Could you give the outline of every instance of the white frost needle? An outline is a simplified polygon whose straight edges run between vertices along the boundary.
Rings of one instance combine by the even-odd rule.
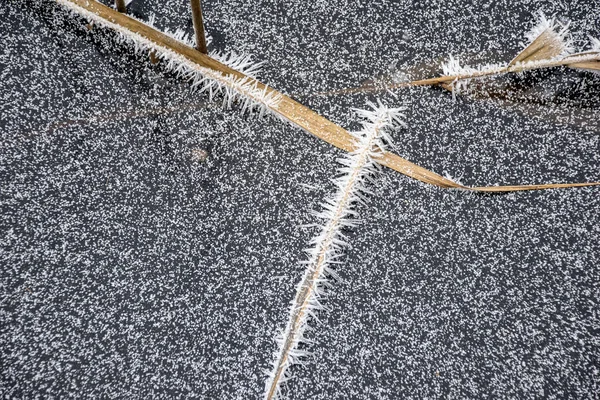
[[[600,52],[600,39],[592,37],[590,37],[590,41],[591,49],[592,52]]]
[[[539,11],[537,14],[537,23],[524,37],[529,41],[523,45],[524,50],[511,61],[509,65],[515,64],[518,62],[522,62],[547,59],[566,56],[574,52],[574,46],[569,31],[569,23],[563,24],[557,21],[555,17],[547,18],[543,12]]]
[[[216,52],[211,52],[210,56],[215,59],[233,69],[253,78],[256,78],[259,73],[264,62],[257,62],[253,61],[253,57],[247,54],[242,53],[238,54],[234,52],[224,54]]]
[[[166,68],[179,76],[192,82],[192,87],[202,92],[208,92],[211,102],[215,94],[224,94],[223,106],[229,108],[237,101],[241,102],[243,111],[258,111],[261,116],[266,112],[273,111],[277,115],[276,111],[281,100],[279,95],[264,88],[259,88],[259,82],[251,76],[241,78],[231,75],[226,75],[218,71],[198,65],[172,50],[163,46],[120,25],[109,21],[67,0],[56,0],[58,4],[100,26],[111,29],[117,32],[119,41],[133,44],[135,51],[141,53],[152,53],[157,57],[165,61]],[[248,56],[231,55],[233,56],[219,56],[219,60],[227,64],[246,70],[250,75],[257,74],[260,64],[252,63]],[[166,32],[169,36],[186,44],[191,45],[191,39],[182,31]],[[155,18],[151,17],[147,23],[152,26]]]
[[[309,319],[316,319],[318,310],[325,309],[321,302],[329,285],[327,277],[338,277],[332,266],[340,263],[343,249],[348,246],[347,239],[341,230],[355,227],[357,223],[355,205],[366,203],[367,186],[372,180],[378,165],[376,160],[391,141],[387,131],[394,126],[403,125],[402,108],[389,108],[379,104],[368,103],[372,110],[356,110],[357,114],[364,119],[362,130],[353,134],[356,140],[355,150],[339,160],[342,166],[339,170],[340,176],[334,180],[338,190],[334,196],[326,199],[322,206],[323,210],[315,214],[325,221],[319,234],[310,241],[311,246],[307,251],[309,258],[304,276],[297,287],[296,295],[291,306],[290,315],[286,329],[278,339],[279,348],[266,387],[265,399],[272,400],[281,396],[281,384],[290,378],[288,369],[292,364],[301,363],[307,352],[299,349],[298,344],[308,342],[304,335]]]

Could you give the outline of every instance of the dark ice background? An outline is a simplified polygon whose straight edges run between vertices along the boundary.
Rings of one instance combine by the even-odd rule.
[[[126,49],[117,50],[111,33],[94,28],[90,34],[80,19],[66,16],[49,1],[0,3],[0,129],[1,234],[0,325],[1,394],[6,398],[140,398],[259,398],[276,349],[273,338],[285,326],[289,304],[302,271],[303,249],[316,231],[299,227],[313,221],[310,212],[333,187],[329,182],[341,151],[281,121],[245,116],[189,91],[189,86]],[[384,169],[370,206],[359,208],[365,223],[351,235],[352,247],[319,323],[311,333],[313,355],[305,365],[292,368],[294,378],[286,387],[287,398],[596,398],[600,390],[599,252],[599,188],[587,188],[498,195],[482,195],[437,189]],[[213,50],[247,52],[266,62],[262,79],[350,129],[359,125],[350,108],[363,106],[373,96],[317,96],[318,92],[360,85],[368,81],[427,76],[439,72],[439,65],[450,53],[471,64],[510,61],[538,9],[570,19],[577,44],[583,46],[588,35],[600,36],[600,4],[593,2],[479,2],[235,1],[203,1],[205,19]],[[380,96],[390,105],[406,104],[408,129],[394,133],[397,153],[423,166],[473,185],[584,181],[599,180],[600,78],[585,72],[557,69],[497,79],[479,88],[477,96],[456,98],[437,88],[414,88]],[[133,1],[129,11],[144,19],[155,13],[157,27],[192,31],[187,1]]]

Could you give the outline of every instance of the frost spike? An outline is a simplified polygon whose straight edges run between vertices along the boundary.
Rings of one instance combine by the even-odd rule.
[[[600,73],[600,59],[595,61],[580,62],[569,64],[569,67],[576,69],[580,69],[589,71],[597,73]],[[590,41],[591,49],[577,54],[574,54],[570,57],[577,57],[583,55],[594,55],[600,58],[600,39],[590,37]]]

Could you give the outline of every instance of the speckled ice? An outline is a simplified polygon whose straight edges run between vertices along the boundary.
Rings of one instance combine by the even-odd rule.
[[[189,85],[138,57],[105,49],[114,42],[106,32],[87,33],[80,20],[70,23],[46,1],[0,2],[0,265],[0,392],[4,398],[260,398],[275,349],[274,337],[287,320],[288,306],[303,271],[303,250],[316,232],[298,227],[313,222],[310,212],[332,188],[339,150],[280,121],[244,116],[191,92]],[[312,358],[294,370],[285,390],[289,399],[504,398],[593,399],[600,389],[600,249],[600,189],[594,188],[485,196],[435,189],[385,169],[368,206],[359,209],[363,223],[349,235],[351,247],[316,329],[310,332]],[[463,1],[205,1],[205,18],[214,51],[244,53],[266,62],[260,78],[350,129],[359,126],[349,107],[363,107],[368,96],[314,97],[315,93],[399,76],[424,77],[440,74],[440,65],[451,53],[467,65],[508,62],[515,56],[537,10],[569,20],[577,48],[600,36],[600,6],[594,1],[482,1],[469,6]],[[397,153],[414,162],[470,185],[600,180],[600,79],[587,72],[560,69],[490,80],[463,99],[434,88],[417,88],[384,95],[386,103],[407,105],[408,128],[393,135]],[[192,31],[186,1],[133,1],[132,12],[144,19],[154,12],[157,27]],[[193,158],[197,149],[210,152],[205,163]]]

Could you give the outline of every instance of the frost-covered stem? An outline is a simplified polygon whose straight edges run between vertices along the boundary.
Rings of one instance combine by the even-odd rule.
[[[82,0],[56,0],[59,4],[63,5],[72,11],[104,27],[112,29],[119,34],[119,39],[123,41],[131,41],[134,45],[136,51],[150,52],[154,51],[156,56],[166,62],[166,68],[192,81],[192,87],[208,92],[211,101],[215,92],[224,93],[223,105],[230,109],[235,99],[240,99],[243,105],[242,111],[251,111],[255,108],[259,109],[261,115],[267,111],[278,113],[278,107],[282,96],[277,92],[270,89],[253,78],[236,71],[227,68],[216,60],[202,55],[202,60],[208,66],[203,66],[189,58],[196,55],[187,55],[185,46],[173,38],[166,39],[170,44],[165,46],[165,38],[161,37],[159,41],[155,36],[166,36],[157,32],[154,36],[148,33],[154,33],[147,25],[140,29],[143,35],[130,29],[136,25],[136,20],[129,17],[123,17],[121,24],[114,22],[116,18],[105,18],[97,13],[109,14],[99,3]],[[182,49],[179,51],[175,50],[175,46]],[[214,64],[216,68],[208,67]]]
[[[596,54],[588,54],[584,55],[566,57],[562,59],[554,60],[548,60],[528,62],[505,67],[495,67],[463,74],[441,76],[441,77],[412,81],[408,83],[402,83],[391,85],[386,88],[390,89],[409,85],[416,86],[434,85],[442,83],[450,83],[454,81],[479,78],[507,73],[515,73],[538,69],[549,68],[561,66],[568,66],[581,63],[593,62],[600,61],[600,55]]]
[[[125,0],[115,0],[115,6],[118,11],[124,13],[126,12],[126,5]]]
[[[496,66],[461,74],[444,75],[438,77],[406,82],[400,82],[387,85],[360,87],[319,93],[322,95],[337,94],[348,94],[366,92],[376,93],[396,89],[413,86],[431,86],[445,84],[451,84],[458,81],[482,78],[510,73],[516,73],[540,69],[564,66],[569,67],[576,67],[587,64],[600,63],[600,53],[593,53],[589,54],[585,54],[569,56],[559,59],[526,62],[508,66]]]
[[[323,272],[323,268],[325,264],[325,255],[332,244],[335,233],[338,229],[339,221],[344,213],[344,211],[349,205],[349,199],[357,177],[360,171],[367,159],[367,153],[370,148],[365,146],[361,151],[360,158],[353,168],[352,173],[344,190],[342,200],[338,205],[332,218],[325,227],[325,235],[318,247],[320,248],[317,259],[314,265],[309,266],[309,274],[305,275],[300,285],[300,290],[297,294],[294,304],[298,306],[289,322],[289,325],[282,350],[277,365],[275,375],[266,398],[268,400],[273,399],[278,389],[280,379],[285,368],[290,351],[298,344],[296,338],[299,327],[304,324],[307,317],[307,308],[314,294],[316,285]],[[372,138],[376,136],[377,131],[374,128]],[[373,142],[370,139],[369,145]]]
[[[369,165],[373,162],[372,158],[381,150],[381,138],[383,128],[390,123],[390,114],[383,112],[370,123],[368,131],[363,131],[357,148],[353,153],[345,170],[346,174],[341,181],[335,203],[331,202],[327,208],[328,214],[328,219],[320,234],[314,242],[315,246],[303,278],[300,283],[292,305],[290,317],[282,339],[281,345],[270,380],[267,385],[265,400],[273,400],[280,394],[280,386],[285,377],[286,370],[291,363],[290,358],[296,358],[302,355],[296,348],[301,340],[309,316],[314,310],[319,308],[319,285],[324,282],[324,274],[328,269],[328,265],[336,256],[336,250],[344,244],[340,241],[342,227],[351,225],[345,219],[354,213],[352,209],[360,191],[365,189],[360,187],[366,175],[370,173]]]
[[[196,49],[205,54],[208,54],[203,22],[203,18],[200,0],[190,0],[191,4],[192,15],[195,33],[196,45],[195,44]]]

